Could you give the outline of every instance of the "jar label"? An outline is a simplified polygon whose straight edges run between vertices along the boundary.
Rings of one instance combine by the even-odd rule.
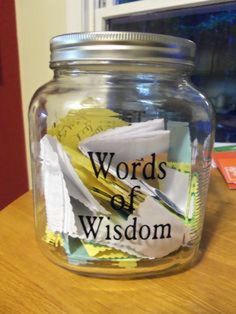
[[[182,247],[191,245],[195,235],[195,228],[199,218],[198,178],[197,174],[191,172],[191,149],[188,125],[177,122],[168,122],[166,129],[163,119],[154,119],[143,122],[129,123],[121,119],[120,115],[108,109],[83,109],[71,111],[48,129],[40,143],[40,155],[43,184],[42,188],[45,196],[47,226],[46,241],[51,242],[59,237],[70,260],[75,263],[81,263],[81,259],[98,258],[112,259],[117,258],[151,259],[164,257]]]

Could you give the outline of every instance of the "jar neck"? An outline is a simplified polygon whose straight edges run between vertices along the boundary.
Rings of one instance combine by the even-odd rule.
[[[80,76],[85,73],[87,74],[91,73],[102,74],[114,74],[112,75],[120,74],[132,76],[141,75],[149,75],[155,77],[162,78],[166,80],[187,79],[191,73],[193,67],[188,65],[169,63],[159,63],[152,64],[148,63],[144,64],[134,63],[136,62],[122,63],[114,63],[102,62],[95,64],[83,64],[74,62],[68,63],[63,63],[61,62],[56,64],[51,65],[51,67],[54,71],[54,79],[57,79],[69,77],[75,77]]]

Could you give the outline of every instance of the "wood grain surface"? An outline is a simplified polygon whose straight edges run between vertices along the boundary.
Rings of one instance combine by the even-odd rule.
[[[43,256],[35,241],[31,192],[26,193],[3,210],[0,215],[0,313],[56,313],[184,313],[236,313],[236,191],[229,190],[217,170],[214,170],[211,179],[203,236],[201,244],[201,255],[198,263],[190,270],[171,276],[152,279],[126,280],[96,279],[78,275],[53,264]]]

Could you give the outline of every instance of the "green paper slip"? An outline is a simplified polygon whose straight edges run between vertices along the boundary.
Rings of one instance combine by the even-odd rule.
[[[233,146],[229,145],[231,146],[227,146],[215,147],[214,150],[215,152],[219,152],[230,151],[236,151],[236,145],[231,145]]]

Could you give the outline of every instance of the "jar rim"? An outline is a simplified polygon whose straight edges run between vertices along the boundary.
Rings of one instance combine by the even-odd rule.
[[[99,61],[131,61],[149,63],[161,62],[174,63],[179,63],[192,66],[194,65],[194,61],[196,45],[191,40],[167,35],[149,33],[131,32],[119,32],[108,31],[104,32],[93,32],[73,33],[65,34],[53,37],[50,42],[51,57],[50,59],[50,63],[66,61],[94,62]]]

